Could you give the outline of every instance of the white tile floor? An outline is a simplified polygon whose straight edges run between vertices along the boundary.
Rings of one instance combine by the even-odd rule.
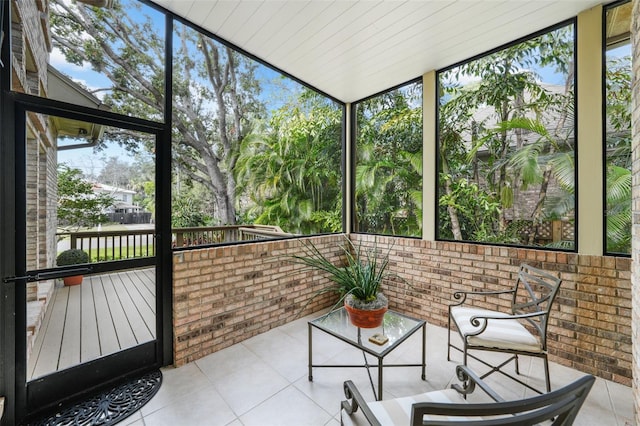
[[[307,325],[308,318],[303,318],[181,367],[163,369],[163,384],[157,395],[137,413],[119,424],[136,426],[189,425],[273,426],[338,425],[340,401],[344,398],[342,383],[348,379],[353,380],[367,399],[373,399],[369,379],[364,368],[314,368],[314,382],[308,382]],[[445,388],[457,381],[454,374],[456,363],[446,361],[446,329],[427,325],[427,381],[420,380],[420,368],[387,368],[384,375],[384,398],[402,396]],[[632,390],[628,387],[598,378],[576,422],[576,426],[609,425],[629,426],[633,424]],[[337,339],[314,330],[314,363],[338,364],[362,359],[362,354]],[[421,338],[418,333],[385,358],[389,362],[419,363]],[[522,386],[493,374],[486,381],[505,398],[519,398],[532,393]],[[544,385],[541,362],[522,358],[520,366],[525,380],[541,389]],[[579,377],[583,373],[552,363],[551,368],[552,388],[557,388]],[[482,371],[478,365],[470,364],[472,368]],[[377,383],[376,369],[373,382]],[[454,359],[461,360],[459,353]]]

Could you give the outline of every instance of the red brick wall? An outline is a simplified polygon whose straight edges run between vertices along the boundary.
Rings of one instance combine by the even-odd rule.
[[[174,364],[182,365],[308,314],[330,306],[335,297],[330,295],[317,296],[305,307],[308,299],[330,281],[316,273],[298,272],[304,267],[290,262],[290,255],[299,253],[303,239],[264,242],[179,252],[173,255],[173,266]],[[344,237],[340,235],[310,238],[322,252],[338,261],[340,254],[340,246]]]
[[[550,322],[548,343],[551,360],[608,379],[630,385],[632,376],[630,258],[588,256],[540,250],[520,249],[459,243],[433,242],[414,239],[358,235],[352,237],[356,244],[371,246],[375,240],[379,248],[385,250],[390,246],[390,269],[406,280],[410,285],[397,281],[386,282],[384,286],[391,308],[424,319],[433,324],[446,326],[447,308],[456,290],[510,288],[521,263],[525,262],[559,275],[563,282]],[[301,312],[306,302],[329,281],[317,273],[301,272],[302,266],[289,262],[290,255],[299,252],[303,240],[286,240],[188,251],[174,254],[174,359],[176,365],[181,365],[283,324],[303,315],[328,307],[336,299],[329,296],[317,297]],[[311,238],[320,249],[338,261],[343,236],[336,235]],[[499,303],[507,308],[509,300],[504,298]],[[492,309],[496,305],[483,304]]]
[[[391,244],[391,269],[412,285],[395,282],[386,283],[384,292],[390,297],[390,308],[424,319],[433,324],[446,327],[448,305],[453,299],[452,294],[458,290],[497,290],[511,287],[521,263],[527,263],[558,275],[564,280],[555,303],[548,331],[548,344],[551,361],[627,385],[631,385],[632,370],[630,258],[590,256],[549,251],[486,246],[462,243],[432,242],[414,239],[359,235],[350,236],[356,245],[370,246],[375,242],[379,249],[386,250]],[[510,302],[505,298],[498,303],[508,308]],[[497,304],[486,304],[482,307],[497,308]]]

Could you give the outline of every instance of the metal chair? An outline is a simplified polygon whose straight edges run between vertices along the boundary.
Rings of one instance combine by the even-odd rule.
[[[454,297],[458,302],[449,306],[448,349],[447,359],[450,360],[451,348],[463,352],[463,365],[467,365],[469,356],[492,369],[479,378],[483,379],[492,373],[498,372],[511,379],[538,393],[542,392],[503,370],[511,361],[515,361],[515,373],[520,375],[518,356],[523,355],[542,358],[544,362],[546,392],[551,392],[547,351],[547,330],[551,309],[561,284],[562,280],[542,270],[523,264],[520,268],[514,288],[503,291],[459,291],[454,293]],[[498,301],[489,300],[502,295],[510,295],[510,309],[507,313],[463,305],[470,299],[482,297],[480,301],[499,305]],[[493,365],[468,351],[488,351],[508,353],[513,355],[498,365]],[[462,340],[462,349],[451,343],[452,325],[454,323]]]
[[[463,385],[453,385],[452,389],[430,392],[413,396],[380,401],[366,402],[352,381],[343,382],[346,400],[341,402],[341,425],[346,426],[363,423],[352,417],[360,409],[367,422],[372,426],[425,425],[467,425],[482,426],[515,425],[522,426],[535,425],[548,421],[551,426],[571,426],[595,381],[595,376],[587,375],[556,391],[521,400],[506,401],[497,394],[466,366],[457,366],[457,374]],[[474,390],[477,385],[496,402],[468,403],[465,397]]]

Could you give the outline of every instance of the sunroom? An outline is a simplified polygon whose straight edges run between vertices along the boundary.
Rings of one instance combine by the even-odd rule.
[[[391,309],[440,328],[447,325],[447,307],[457,290],[508,289],[523,262],[544,269],[564,280],[549,325],[549,355],[552,362],[629,388],[635,402],[634,271],[637,247],[634,152],[638,139],[632,101],[638,97],[632,63],[638,2],[402,2],[52,0],[2,2],[2,190],[2,362],[0,396],[4,397],[3,425],[22,422],[140,374],[168,366],[182,367],[282,326],[318,316],[335,303],[333,296],[313,297],[329,280],[324,274],[303,270],[290,261],[308,241],[337,261],[346,238],[359,248],[389,252],[391,270],[409,286],[391,280],[383,285]],[[57,257],[70,248],[87,252],[90,260],[66,265]],[[81,286],[63,286],[63,277],[84,274]]]

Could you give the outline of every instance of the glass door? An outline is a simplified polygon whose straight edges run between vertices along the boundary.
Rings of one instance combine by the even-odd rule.
[[[159,317],[157,259],[158,246],[155,215],[156,207],[156,158],[157,130],[140,125],[89,118],[80,114],[50,110],[18,110],[16,116],[17,161],[16,188],[16,226],[17,236],[16,259],[18,309],[23,308],[24,340],[17,345],[20,370],[16,372],[19,388],[23,387],[27,415],[75,398],[122,378],[161,365],[161,350],[158,341]]]

